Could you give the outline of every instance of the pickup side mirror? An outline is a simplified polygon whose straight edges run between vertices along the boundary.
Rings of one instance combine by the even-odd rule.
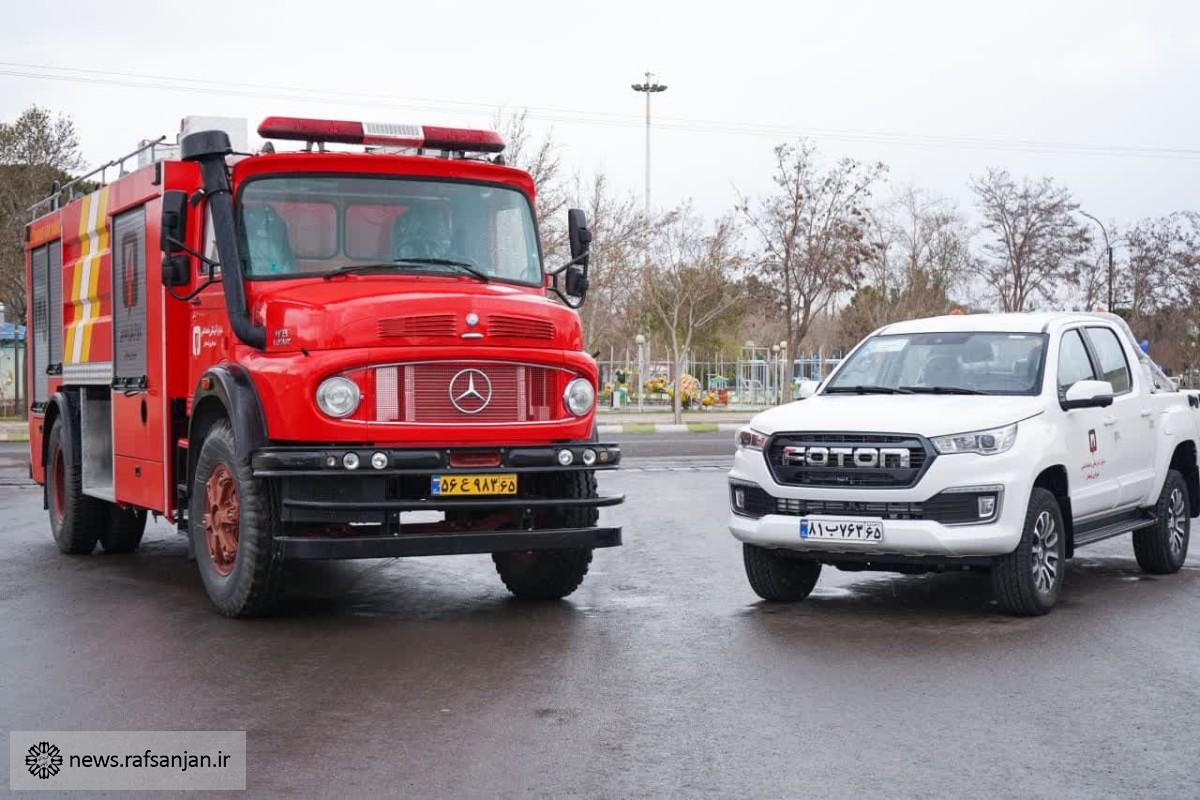
[[[814,380],[801,380],[798,385],[798,397],[803,400],[814,396],[821,382]]]
[[[163,285],[169,287],[186,285],[190,280],[189,258],[184,252],[185,246],[187,215],[187,193],[183,191],[171,190],[163,193],[160,229],[160,248],[163,253],[162,272],[161,276]]]
[[[1065,410],[1084,408],[1100,408],[1110,406],[1113,402],[1114,391],[1111,383],[1107,381],[1089,380],[1083,380],[1075,383],[1068,388],[1060,401],[1061,407]]]

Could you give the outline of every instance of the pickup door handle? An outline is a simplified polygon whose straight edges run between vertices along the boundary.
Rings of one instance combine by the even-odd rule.
[[[1103,419],[1103,424],[1110,427],[1115,425],[1118,421],[1116,417],[1110,416]]]

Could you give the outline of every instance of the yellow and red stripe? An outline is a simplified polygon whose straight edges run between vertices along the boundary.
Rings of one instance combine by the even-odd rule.
[[[100,274],[102,270],[101,258],[109,249],[108,209],[109,187],[105,186],[83,198],[79,224],[80,258],[75,266],[69,297],[73,312],[66,327],[63,356],[66,364],[87,363],[90,359],[93,329],[100,314]]]

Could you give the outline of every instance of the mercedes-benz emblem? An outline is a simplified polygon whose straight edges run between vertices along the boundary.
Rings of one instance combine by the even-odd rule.
[[[449,383],[448,389],[450,401],[456,409],[465,414],[475,414],[484,410],[490,402],[492,394],[492,386],[489,378],[484,372],[473,368],[468,368],[460,371],[454,375]]]
[[[476,326],[479,322],[479,318],[477,314],[473,312],[466,314],[465,321],[468,327],[472,327]]]

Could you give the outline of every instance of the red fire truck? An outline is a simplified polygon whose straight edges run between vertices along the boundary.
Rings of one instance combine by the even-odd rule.
[[[26,233],[31,395],[30,448],[32,477],[43,486],[53,537],[64,553],[127,552],[139,547],[148,513],[163,516],[187,536],[207,593],[218,610],[230,617],[265,613],[279,596],[284,561],[490,553],[507,589],[523,599],[562,598],[580,585],[596,548],[620,545],[621,529],[598,525],[599,509],[623,500],[598,494],[595,471],[617,467],[620,449],[597,440],[594,413],[598,367],[583,350],[577,309],[587,291],[590,235],[582,211],[568,212],[571,259],[559,269],[544,271],[530,174],[503,165],[503,140],[491,131],[271,117],[257,128],[263,139],[302,142],[293,152],[236,153],[226,130],[192,130],[170,146],[160,139],[108,166],[122,175],[106,185],[103,171],[62,187],[36,207]],[[146,164],[126,174],[124,161],[136,157]]]

